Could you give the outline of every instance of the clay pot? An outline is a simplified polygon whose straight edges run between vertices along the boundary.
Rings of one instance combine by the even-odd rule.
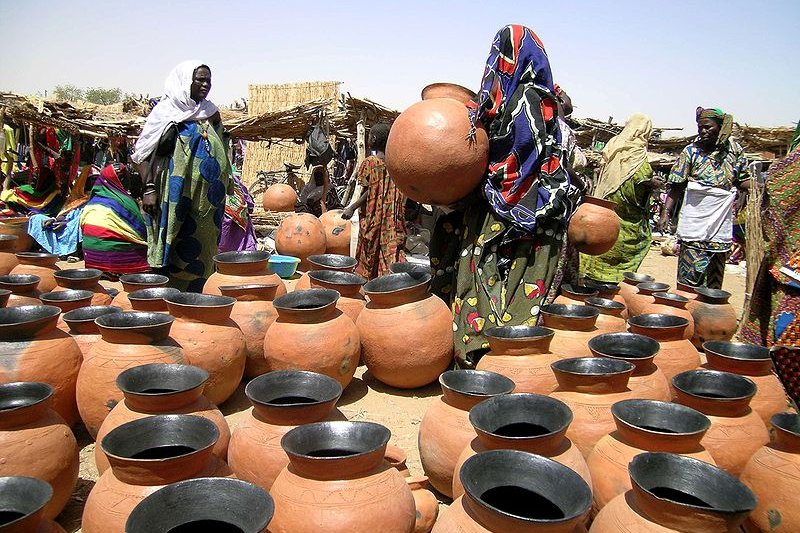
[[[604,282],[591,279],[592,278],[584,278],[583,282],[584,286],[594,289],[598,291],[598,297],[609,299],[625,304],[625,300],[620,293],[621,287],[619,283]]]
[[[15,255],[15,248],[17,239],[18,239],[16,235],[12,235],[0,234],[0,275],[8,275],[14,267],[18,265],[18,262]]]
[[[598,296],[598,291],[592,288],[583,286],[565,283],[560,286],[560,295],[556,297],[553,303],[560,304],[583,304],[587,298]]]
[[[437,98],[450,98],[458,101],[464,104],[477,97],[476,93],[465,87],[456,84],[443,82],[437,82],[424,87],[421,92],[421,100],[427,100]]]
[[[731,373],[707,370],[691,370],[678,375],[671,379],[677,402],[700,411],[710,419],[711,426],[701,441],[702,445],[710,452],[717,465],[734,475],[738,476],[751,456],[762,446],[770,442],[766,426],[757,413],[750,409],[749,404],[756,391],[756,385],[747,378]]]
[[[349,422],[340,421],[306,424],[291,430],[281,438],[281,445],[289,457],[291,465],[280,472],[270,491],[275,503],[275,514],[270,526],[271,533],[310,533],[322,530],[331,533],[377,530],[388,533],[411,533],[415,524],[415,503],[410,489],[401,474],[384,461],[384,453],[391,434],[384,426],[369,422]]]
[[[335,306],[355,322],[359,315],[366,305],[366,301],[361,289],[367,280],[357,274],[345,272],[339,272],[328,270],[318,270],[309,273],[312,288],[322,288],[335,290],[341,294]]]
[[[591,307],[598,309],[599,314],[595,324],[599,332],[606,333],[623,332],[627,330],[627,323],[625,318],[627,314],[625,304],[615,300],[598,297],[590,297],[585,300],[584,304]]]
[[[113,298],[99,282],[103,272],[97,269],[82,268],[80,269],[71,269],[59,271],[53,274],[57,285],[55,291],[66,289],[88,290],[94,293],[91,305],[96,306],[110,305]]]
[[[87,356],[91,348],[100,338],[100,332],[98,327],[95,322],[95,319],[104,315],[122,312],[121,309],[115,306],[89,306],[76,309],[63,314],[61,318],[67,326],[70,334],[77,344],[84,358]]]
[[[295,285],[294,290],[299,290],[311,288],[309,276],[309,272],[314,271],[326,270],[344,272],[354,272],[358,262],[355,258],[349,256],[330,253],[314,255],[307,258],[309,266],[308,272],[304,273]]]
[[[490,351],[481,358],[476,366],[476,370],[484,370],[498,373],[507,377],[513,381],[517,392],[548,394],[557,388],[557,383],[550,367],[551,363],[563,358],[551,352],[550,345],[554,335],[553,330],[533,326],[519,325],[487,328],[484,333],[488,339]]]
[[[141,274],[126,274],[119,277],[123,290],[115,296],[112,301],[112,305],[119,307],[124,311],[133,310],[128,297],[129,293],[140,289],[160,287],[166,286],[169,281],[168,277],[163,275],[147,273]]]
[[[182,347],[187,362],[206,370],[210,375],[202,393],[215,405],[221,405],[234,393],[242,379],[247,355],[245,336],[235,322],[230,318],[235,299],[231,297],[191,293],[179,293],[165,298],[169,313],[176,318],[169,335]]]
[[[649,275],[630,272],[625,272],[623,275],[623,280],[619,287],[619,294],[623,299],[628,309],[629,316],[633,316],[630,310],[630,302],[638,293],[637,285],[641,283],[654,283],[656,279]]]
[[[17,237],[14,246],[14,252],[21,252],[30,250],[34,244],[34,240],[28,233],[28,217],[8,217],[0,219],[0,234],[5,235],[12,235]]]
[[[420,203],[438,205],[450,205],[465,197],[479,184],[487,168],[489,151],[488,137],[482,124],[477,122],[474,136],[470,136],[472,125],[467,107],[461,102],[447,98],[436,98],[421,101],[407,108],[393,123],[386,146],[386,165],[389,175],[403,194]]]
[[[611,411],[615,421],[616,429],[598,441],[587,460],[592,475],[594,508],[600,510],[615,497],[632,489],[627,466],[633,458],[643,452],[668,452],[692,457],[711,464],[715,463],[709,452],[699,443],[710,425],[708,418],[696,410],[677,404],[648,400],[631,399],[621,401],[613,405]]]
[[[590,356],[591,352],[587,345],[588,341],[597,335],[602,333],[596,325],[599,314],[599,310],[590,306],[573,304],[549,304],[541,307],[540,312],[544,326],[554,331],[554,336],[551,345],[551,351],[563,358]]]
[[[279,317],[268,329],[264,340],[264,351],[268,370],[306,370],[323,374],[335,378],[344,389],[351,381],[359,361],[361,346],[358,329],[350,318],[336,308],[338,292],[328,289],[309,289],[293,292],[275,299],[273,303]]]
[[[762,531],[800,531],[800,510],[797,505],[797,496],[800,490],[800,478],[796,473],[800,468],[800,416],[792,413],[780,413],[772,416],[771,421],[773,438],[771,443],[759,449],[749,460],[740,477],[741,481],[753,491],[758,499],[758,505],[748,519]]]
[[[203,292],[208,294],[221,295],[219,287],[224,286],[249,284],[277,284],[276,295],[286,294],[286,287],[278,275],[270,272],[268,268],[269,253],[261,251],[232,251],[218,254],[213,257],[216,270],[208,279],[204,285]]]
[[[53,389],[45,383],[33,382],[17,382],[0,385],[0,449],[3,457],[0,463],[0,476],[30,476],[48,482],[54,491],[43,511],[43,516],[50,519],[55,518],[67,504],[77,481],[79,469],[79,449],[72,432],[63,419],[51,408]],[[0,519],[0,532],[4,529]],[[7,509],[0,507],[0,514]]]
[[[752,492],[738,480],[715,466],[693,458],[669,453],[649,452],[636,456],[631,462],[629,468],[632,490],[618,496],[602,509],[593,522],[591,533],[643,532],[664,532],[722,533],[738,531],[738,527],[758,503]]]
[[[11,274],[27,274],[39,276],[40,280],[37,289],[41,292],[51,292],[57,285],[53,274],[61,269],[56,264],[59,258],[57,255],[47,253],[35,252],[17,252],[16,256],[19,264],[12,269]]]
[[[266,211],[283,212],[293,212],[298,201],[298,197],[296,191],[292,186],[285,184],[274,184],[269,186],[263,194],[262,199],[262,206]]]
[[[56,328],[60,311],[56,306],[24,306],[0,309],[0,384],[21,381],[36,381],[46,383],[53,388],[52,408],[71,426],[79,419],[76,403],[76,384],[82,357],[80,349],[74,340],[66,333]]]
[[[269,371],[264,354],[264,340],[267,330],[277,318],[277,313],[272,302],[275,296],[278,286],[274,284],[262,284],[223,286],[219,287],[223,296],[232,297],[236,299],[231,312],[231,319],[238,325],[244,336],[246,349],[246,358],[244,374],[245,378],[254,378]]]
[[[660,349],[655,357],[654,362],[669,380],[676,375],[684,371],[696,369],[700,364],[700,355],[690,341],[686,339],[684,333],[688,325],[688,320],[680,316],[660,314],[642,314],[628,320],[630,333],[644,335],[659,342]]]
[[[567,431],[567,436],[586,457],[600,438],[613,431],[615,426],[610,407],[618,401],[634,398],[636,394],[628,388],[628,381],[635,368],[633,364],[623,360],[595,357],[567,359],[555,362],[551,365],[559,384],[558,389],[549,395],[560,400],[569,406],[573,414],[574,419]]]
[[[300,425],[327,420],[347,420],[335,406],[342,393],[342,386],[331,377],[312,372],[292,370],[271,372],[253,379],[245,388],[245,393],[253,405],[233,433],[228,455],[228,462],[236,477],[251,482],[269,491],[282,469],[289,465],[289,457],[281,447],[281,438],[292,429]]]
[[[8,275],[0,276],[0,288],[12,291],[5,307],[11,307],[35,305],[41,305],[42,303],[39,297],[41,293],[37,288],[40,280],[39,276],[24,274],[10,274]]]
[[[96,440],[101,443],[105,436],[114,429],[131,421],[163,414],[188,414],[206,418],[216,425],[220,435],[213,448],[213,454],[224,461],[227,457],[228,447],[231,435],[228,425],[220,410],[203,395],[203,389],[208,379],[208,373],[199,367],[188,365],[156,363],[137,366],[124,371],[116,378],[117,385],[124,395],[124,400],[117,403],[105,419],[98,432]],[[109,466],[108,459],[99,446],[95,446],[95,463],[101,475]]]
[[[691,340],[694,334],[694,321],[690,311],[686,308],[690,299],[674,293],[653,293],[654,303],[644,306],[641,314],[659,314],[677,316],[686,319],[688,324],[683,332],[683,339]]]
[[[166,314],[131,311],[104,315],[97,318],[95,322],[100,331],[101,339],[97,341],[84,359],[78,375],[77,400],[81,418],[89,433],[94,439],[103,421],[109,413],[124,396],[117,386],[116,381],[120,373],[129,368],[150,363],[167,363],[182,364],[186,362],[183,351],[179,345],[169,336],[174,318]]]
[[[464,483],[465,494],[453,502],[434,527],[433,533],[571,533],[586,532],[583,524],[587,517],[591,506],[591,490],[585,481],[571,469],[553,460],[530,453],[516,450],[494,450],[481,453],[469,458],[461,468],[460,476]]]
[[[604,254],[612,248],[618,239],[620,227],[620,220],[615,211],[616,204],[614,202],[591,196],[584,196],[583,201],[569,220],[568,229],[569,242],[581,253],[594,256]]]
[[[692,341],[699,350],[704,342],[712,340],[731,340],[736,331],[738,324],[738,317],[733,307],[728,301],[731,295],[728,291],[703,287],[696,287],[696,298],[689,303],[687,307],[693,316],[695,329]]]
[[[276,250],[279,254],[300,258],[299,270],[306,271],[311,267],[307,257],[325,253],[327,247],[324,226],[317,217],[309,213],[299,213],[283,218],[275,234],[275,242]]]
[[[190,415],[158,415],[129,422],[110,431],[99,444],[112,466],[102,474],[87,497],[82,517],[82,533],[124,533],[127,519],[134,507],[146,497],[161,488],[175,482],[193,478],[230,476],[231,472],[224,463],[212,454],[213,447],[219,436],[218,428],[209,419]]]
[[[756,392],[750,403],[750,407],[761,417],[765,424],[769,422],[773,415],[789,409],[786,392],[778,377],[773,372],[773,363],[768,348],[750,344],[726,341],[706,341],[703,346],[707,362],[704,367],[709,369],[733,373],[747,377],[755,383],[757,387]]]
[[[662,371],[657,366],[654,360],[659,351],[659,343],[648,337],[633,333],[611,333],[597,336],[590,340],[588,346],[593,356],[624,360],[633,364],[635,368],[628,382],[628,388],[633,391],[635,398],[668,401],[672,398],[669,382]]]
[[[179,294],[181,291],[175,288],[167,287],[156,287],[154,288],[139,289],[128,293],[127,297],[130,305],[134,311],[169,313],[168,307],[165,298]]]
[[[326,253],[333,254],[350,255],[351,225],[350,220],[344,220],[341,216],[343,210],[339,209],[336,209],[327,211],[320,216],[319,219],[323,226],[326,239]]]
[[[470,412],[469,419],[478,436],[469,443],[461,453],[454,468],[453,489],[453,498],[457,498],[465,494],[459,473],[465,461],[476,454],[489,450],[505,449],[525,451],[549,458],[568,467],[580,475],[589,487],[593,484],[586,461],[581,453],[565,434],[573,418],[571,410],[562,402],[546,396],[516,393],[491,398],[473,407]]]
[[[64,289],[66,290],[46,292],[40,295],[40,299],[44,305],[49,305],[57,307],[61,310],[62,314],[72,310],[90,306],[94,293],[87,290],[82,290]],[[57,327],[65,332],[69,330],[67,325],[64,321],[62,316],[58,318]]]
[[[463,450],[477,435],[468,418],[470,409],[488,398],[513,392],[515,386],[514,382],[502,375],[492,372],[473,370],[450,370],[442,374],[439,379],[443,395],[433,402],[425,413],[419,428],[419,453],[423,469],[433,487],[441,493],[450,496],[452,492],[453,473],[458,457]]]
[[[23,476],[0,477],[0,530],[4,533],[64,533],[64,529],[59,525],[45,516],[47,506],[54,494],[53,489],[44,480]]]
[[[655,303],[655,299],[654,294],[667,292],[670,288],[668,284],[652,282],[639,283],[636,287],[636,293],[631,296],[627,302],[629,317],[634,317],[644,313],[644,310]]]
[[[430,533],[437,520],[439,512],[439,501],[429,488],[430,486],[427,476],[406,476],[405,480],[413,496],[416,510],[415,523],[412,533]]]
[[[682,283],[679,281],[677,281],[675,290],[673,292],[688,299],[689,301],[696,299],[697,294],[694,286]]]
[[[432,275],[432,271],[429,265],[404,261],[405,262],[392,263],[389,267],[389,271],[392,273],[408,273],[408,274],[418,278],[426,274]]]

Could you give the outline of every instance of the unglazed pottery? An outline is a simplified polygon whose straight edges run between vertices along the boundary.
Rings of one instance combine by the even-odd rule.
[[[40,276],[25,274],[9,274],[0,277],[0,288],[4,290],[10,290],[11,292],[5,307],[13,307],[31,305],[41,305],[42,303],[39,297],[41,293],[37,288],[40,280]]]
[[[122,311],[119,307],[113,306],[91,306],[75,309],[63,314],[61,318],[67,326],[69,333],[75,341],[80,349],[82,355],[85,359],[91,348],[100,338],[100,332],[98,327],[95,322],[95,319],[103,315],[117,313]]]
[[[326,239],[326,253],[346,255],[350,255],[351,224],[350,220],[343,219],[341,215],[343,210],[339,209],[334,209],[325,212],[319,218],[323,226]]]
[[[262,205],[265,210],[277,212],[293,212],[298,200],[297,194],[293,187],[287,184],[277,183],[269,186],[263,194],[262,199]]]
[[[34,240],[28,233],[28,228],[29,218],[24,216],[18,217],[8,217],[0,218],[0,234],[7,235],[12,235],[17,237],[14,246],[14,252],[28,251],[34,246]]]
[[[616,204],[612,201],[590,196],[584,196],[581,204],[569,220],[568,231],[569,242],[576,247],[579,252],[589,255],[601,255],[609,251],[617,241],[620,229],[620,220],[615,211]]]
[[[153,288],[138,289],[127,294],[130,307],[135,311],[168,313],[168,307],[165,298],[181,293],[178,289],[169,287],[155,287]]]
[[[64,529],[55,522],[46,517],[47,506],[54,493],[52,488],[43,480],[25,476],[0,477],[0,530],[4,533],[64,533]]]
[[[484,333],[488,340],[490,351],[481,358],[476,366],[476,370],[484,370],[498,373],[507,377],[515,383],[515,392],[522,392],[540,394],[548,394],[556,389],[557,382],[550,366],[554,361],[560,360],[562,356],[552,353],[549,348],[554,335],[553,330],[534,326],[519,325],[487,328]]]
[[[60,269],[56,264],[58,260],[58,256],[53,254],[40,252],[17,252],[16,254],[18,265],[12,269],[11,274],[26,274],[39,276],[40,280],[37,289],[41,292],[51,292],[56,286],[56,282],[53,274]]]
[[[307,258],[308,267],[307,271],[300,278],[295,285],[294,290],[307,289],[311,287],[309,272],[324,270],[353,273],[358,263],[356,259],[345,254],[324,253],[326,254],[312,255]]]
[[[672,397],[669,382],[662,371],[657,367],[654,361],[656,356],[659,352],[659,343],[648,337],[632,333],[612,333],[599,335],[590,340],[588,345],[593,355],[599,357],[618,359],[632,363],[635,367],[627,386],[633,391],[635,398],[669,401]]]
[[[85,268],[71,269],[54,272],[54,276],[57,286],[54,290],[56,291],[64,289],[87,290],[91,291],[93,294],[91,305],[96,306],[111,305],[112,297],[99,282],[103,272],[97,269]]]
[[[595,325],[601,333],[606,333],[623,332],[627,330],[627,324],[626,319],[627,315],[627,311],[624,303],[622,302],[606,298],[596,297],[589,297],[584,302],[585,305],[598,309],[599,313]]]
[[[551,351],[563,358],[569,358],[590,356],[591,352],[588,347],[588,341],[597,335],[602,333],[596,325],[599,314],[599,310],[590,306],[574,304],[549,304],[541,307],[542,324],[555,332],[551,345]]]
[[[245,337],[246,357],[244,376],[248,378],[256,377],[269,371],[264,354],[264,340],[267,330],[278,317],[273,302],[278,288],[277,284],[271,284],[263,284],[220,286],[219,289],[223,296],[236,298],[231,314],[231,318],[239,327]]]
[[[278,254],[292,256],[300,259],[299,270],[304,271],[308,270],[310,266],[308,260],[309,256],[323,254],[326,250],[326,239],[324,226],[317,217],[309,213],[296,213],[284,218],[277,229],[275,236],[275,246]]]
[[[693,339],[694,333],[694,320],[690,312],[687,307],[689,299],[683,296],[674,293],[662,292],[652,294],[655,302],[645,306],[642,311],[642,314],[661,314],[677,316],[686,319],[688,323],[683,332],[683,338],[689,340]]]
[[[644,282],[636,285],[636,292],[630,296],[629,300],[626,300],[630,317],[634,317],[642,314],[647,307],[655,303],[655,299],[654,295],[658,293],[666,293],[670,287],[668,284],[656,282]]]
[[[278,275],[270,272],[268,268],[269,253],[262,251],[231,251],[215,255],[213,259],[216,271],[209,277],[204,286],[203,293],[220,295],[219,286],[254,284],[277,284],[276,296],[286,294],[286,287]]]
[[[123,290],[118,293],[112,301],[112,305],[119,307],[125,312],[132,309],[128,296],[129,293],[140,289],[160,287],[167,285],[169,278],[163,275],[148,273],[141,273],[139,274],[126,274],[119,277]]]
[[[728,291],[717,289],[711,289],[704,287],[695,287],[696,297],[687,306],[694,319],[695,330],[692,342],[700,349],[704,342],[712,340],[731,340],[736,331],[738,324],[738,317],[733,307],[728,301],[731,295]]]
[[[564,283],[560,288],[560,293],[553,303],[576,304],[583,304],[587,298],[593,297],[597,297],[599,293],[596,289],[589,287]]]
[[[18,264],[15,254],[15,247],[18,237],[15,235],[0,234],[0,275],[8,275],[14,267]]]
[[[336,307],[355,322],[359,315],[366,305],[366,300],[362,292],[362,286],[366,283],[366,279],[354,273],[342,272],[327,270],[317,270],[308,273],[312,288],[320,288],[336,290],[341,295],[336,303]]]
[[[623,298],[630,315],[630,304],[632,300],[638,292],[637,285],[641,283],[650,283],[655,282],[655,278],[649,275],[632,272],[625,272],[623,275],[623,280],[619,287],[619,295]]]
[[[700,365],[701,361],[699,354],[691,342],[686,337],[685,332],[689,322],[686,318],[674,315],[649,313],[639,315],[628,320],[629,332],[646,336],[658,342],[660,348],[655,357],[654,362],[669,380],[676,375],[684,371],[695,369]]]

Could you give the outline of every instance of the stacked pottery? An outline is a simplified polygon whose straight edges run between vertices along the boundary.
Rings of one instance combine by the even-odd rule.
[[[696,298],[688,303],[687,307],[690,311],[694,320],[695,331],[692,341],[699,350],[704,342],[712,340],[731,340],[736,331],[738,323],[738,318],[733,307],[728,301],[731,295],[728,291],[717,289],[711,289],[704,287],[695,287]]]
[[[0,477],[0,531],[7,533],[64,533],[64,529],[45,515],[47,506],[54,494],[53,489],[44,481],[33,477],[19,476],[10,476],[8,477]]]
[[[636,286],[637,292],[629,297],[629,301],[626,301],[630,318],[643,314],[645,308],[655,303],[655,299],[654,294],[667,292],[670,288],[668,284],[653,282],[640,283]]]
[[[625,272],[623,275],[623,280],[619,287],[619,294],[623,299],[630,313],[630,303],[638,293],[637,285],[641,283],[650,283],[655,282],[655,278],[649,275],[630,272]]]
[[[660,369],[654,362],[656,355],[659,351],[659,343],[648,337],[633,333],[611,333],[597,336],[589,341],[588,346],[594,356],[628,361],[633,364],[635,368],[628,382],[628,387],[634,394],[634,398],[669,401],[672,396],[668,380]]]
[[[41,292],[48,292],[53,290],[57,285],[53,274],[60,269],[56,264],[59,258],[56,254],[37,252],[17,252],[16,256],[19,264],[12,269],[11,274],[27,274],[39,276],[40,280],[37,289]]]
[[[218,429],[220,435],[212,450],[215,456],[223,460],[227,458],[228,449],[231,433],[227,423],[220,410],[203,395],[203,389],[209,374],[201,368],[189,365],[169,364],[158,364],[147,364],[131,368],[121,373],[117,379],[117,385],[124,395],[124,400],[117,403],[100,426],[96,439],[99,443],[112,430],[126,423],[155,415],[174,414],[196,415],[210,420]],[[101,475],[109,466],[108,459],[99,446],[95,446],[95,462]]]
[[[583,304],[587,298],[593,297],[597,297],[599,293],[596,289],[589,287],[564,283],[560,288],[560,295],[552,302],[558,304]]]
[[[652,295],[655,301],[651,304],[644,307],[641,314],[659,314],[677,316],[686,319],[688,323],[683,332],[683,339],[691,340],[694,334],[694,320],[690,312],[687,307],[689,299],[683,296],[673,293],[655,293]]]
[[[770,442],[766,426],[759,416],[748,406],[756,391],[756,385],[747,378],[731,373],[707,370],[694,370],[681,373],[673,378],[672,383],[677,402],[700,411],[710,419],[711,426],[701,441],[702,445],[710,452],[717,465],[734,475],[738,476],[751,456],[762,446]]]
[[[443,394],[430,406],[423,418],[419,428],[419,452],[423,469],[433,487],[441,493],[450,496],[452,492],[453,474],[458,457],[464,449],[478,435],[469,421],[469,410],[488,398],[511,393],[514,389],[514,383],[506,377],[492,372],[471,370],[452,370],[443,373],[439,379]]]
[[[679,316],[660,314],[642,314],[628,320],[630,332],[646,336],[657,341],[661,347],[655,358],[654,362],[669,380],[676,375],[684,371],[696,369],[701,363],[700,355],[685,334],[688,324],[688,319]]]
[[[123,290],[115,296],[111,304],[118,307],[125,311],[132,309],[128,296],[129,293],[140,289],[160,287],[166,286],[170,279],[164,275],[145,273],[140,274],[126,274],[119,277]]]
[[[590,533],[652,532],[667,533],[673,532],[716,533],[740,531],[739,527],[758,503],[752,492],[736,478],[712,465],[693,458],[669,453],[649,452],[636,456],[631,462],[629,468],[632,490],[618,496],[602,509],[592,524]]]
[[[231,297],[191,293],[179,293],[165,298],[170,315],[176,317],[170,335],[182,348],[187,362],[205,370],[210,374],[203,393],[212,403],[219,405],[225,402],[235,391],[242,379],[246,360],[246,343],[244,335],[235,322],[230,318],[235,299]]]
[[[66,289],[64,290],[47,292],[40,295],[40,299],[43,304],[58,307],[62,314],[77,309],[89,306],[92,304],[93,292],[86,290],[80,290]],[[60,315],[57,325],[58,328],[66,332],[69,328]]]
[[[0,234],[0,275],[8,275],[14,267],[18,264],[15,254],[15,245],[17,240],[17,236],[11,235]]]
[[[79,450],[72,432],[63,419],[51,407],[53,389],[48,384],[35,382],[17,382],[0,385],[0,448],[2,456],[0,463],[0,476],[30,476],[48,482],[53,490],[44,510],[44,516],[51,519],[56,517],[66,505],[76,484],[79,471]],[[0,507],[0,513],[6,510]]]
[[[0,219],[0,234],[7,235],[12,235],[17,237],[14,247],[14,252],[28,251],[33,247],[34,241],[28,232],[28,225],[29,221],[28,217],[22,216],[17,217],[8,217]]]
[[[180,293],[179,289],[168,287],[156,287],[152,288],[138,289],[127,294],[130,307],[135,311],[168,313],[168,307],[166,302],[166,298]]]
[[[539,394],[548,394],[556,389],[557,382],[549,365],[563,357],[550,352],[550,345],[554,335],[553,330],[533,326],[519,325],[487,328],[484,333],[488,340],[490,350],[479,361],[475,369],[494,372],[506,376],[514,382],[516,391]]]
[[[120,308],[113,306],[90,306],[73,310],[63,314],[61,317],[67,326],[70,334],[77,344],[84,358],[87,356],[91,348],[100,338],[100,331],[94,319],[104,315],[121,312]]]
[[[625,304],[611,299],[596,297],[590,297],[585,300],[584,304],[597,309],[600,313],[595,323],[596,326],[600,332],[605,333],[623,332],[627,330],[626,318],[627,314]]]
[[[657,401],[632,399],[619,402],[611,407],[616,429],[598,441],[587,460],[593,482],[593,500],[597,510],[602,508],[618,495],[623,494],[632,488],[627,466],[635,456],[645,452],[668,452],[692,457],[712,464],[716,464],[709,452],[704,449],[700,441],[710,426],[709,420],[702,413],[682,405]]]
[[[307,258],[309,266],[308,270],[300,278],[295,285],[294,290],[299,290],[311,288],[311,284],[309,276],[310,272],[323,270],[353,273],[358,263],[356,259],[347,255],[342,255],[330,253],[324,254],[312,255]]]
[[[288,370],[271,372],[253,379],[245,388],[245,393],[253,405],[233,433],[228,454],[228,462],[236,477],[253,483],[266,490],[270,490],[280,471],[289,464],[289,457],[280,446],[282,437],[297,426],[322,421],[345,420],[344,416],[335,406],[342,392],[342,386],[334,379],[314,372]]]
[[[452,363],[453,349],[452,313],[445,302],[429,292],[430,274],[420,274],[398,273],[378,277],[365,284],[364,289],[370,299],[370,303],[358,316],[357,325],[361,338],[363,360],[373,377],[392,387],[407,389],[420,387],[432,382]]]
[[[625,304],[625,300],[621,294],[621,287],[619,283],[602,282],[594,280],[590,278],[585,278],[583,284],[588,287],[598,291],[598,297],[609,299]]]
[[[8,307],[12,307],[34,305],[41,305],[40,292],[37,288],[40,280],[39,276],[24,274],[11,274],[0,276],[0,289],[6,290],[10,290],[11,294],[6,305]]]
[[[590,339],[601,333],[596,325],[599,314],[598,309],[586,305],[568,304],[553,304],[542,306],[540,311],[544,326],[554,331],[554,336],[551,345],[551,351],[563,358],[590,356],[591,352],[586,344]]]
[[[312,288],[319,288],[336,290],[340,295],[335,306],[355,322],[359,315],[366,305],[366,301],[362,291],[362,286],[366,283],[366,279],[354,273],[342,272],[327,270],[312,271],[308,274]]]
[[[86,290],[93,292],[93,296],[91,305],[96,306],[111,305],[112,297],[99,282],[103,272],[97,269],[85,268],[80,269],[72,269],[59,271],[53,274],[57,284],[56,291],[65,289]]]
[[[208,279],[204,285],[203,293],[220,295],[219,287],[224,286],[250,284],[277,284],[276,296],[286,294],[286,287],[279,276],[270,272],[268,268],[269,253],[261,251],[232,251],[218,254],[213,257],[216,270]]]
[[[488,450],[504,449],[525,451],[549,458],[568,467],[580,475],[588,485],[592,487],[592,479],[586,461],[580,451],[565,435],[573,417],[571,411],[563,402],[546,396],[524,394],[510,394],[491,398],[477,405],[470,412],[469,419],[478,434],[462,452],[457,460],[454,472],[452,497],[457,498],[465,494],[459,473],[464,462],[475,455]]]
[[[272,302],[275,297],[278,285],[274,284],[265,284],[221,286],[219,288],[223,296],[231,297],[236,299],[231,312],[231,319],[238,325],[244,336],[246,349],[246,358],[244,374],[245,378],[253,378],[268,372],[267,366],[264,354],[264,340],[267,330],[277,318],[277,313]]]
[[[361,346],[358,329],[350,318],[335,307],[339,296],[336,291],[328,289],[309,289],[292,292],[277,298],[272,302],[279,316],[268,329],[263,343],[267,370],[306,370],[323,374],[335,378],[345,389],[352,379],[359,361]]]

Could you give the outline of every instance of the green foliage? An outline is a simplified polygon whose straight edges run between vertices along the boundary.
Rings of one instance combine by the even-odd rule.
[[[69,84],[57,85],[53,91],[53,97],[58,100],[71,101],[82,100],[84,97],[84,91],[75,85]]]
[[[85,100],[92,103],[103,105],[113,104],[119,102],[122,98],[123,94],[120,88],[107,89],[99,87],[94,87],[85,89]]]

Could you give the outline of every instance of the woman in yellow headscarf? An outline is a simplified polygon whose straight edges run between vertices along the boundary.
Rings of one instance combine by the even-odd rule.
[[[610,251],[598,256],[581,255],[581,270],[587,278],[598,282],[619,283],[623,278],[623,272],[636,272],[649,251],[651,241],[650,214],[653,190],[663,186],[663,180],[654,174],[647,160],[647,146],[652,130],[652,123],[649,117],[641,113],[635,113],[630,117],[621,133],[609,141],[602,152],[603,164],[593,195],[616,203],[616,211],[620,219],[620,233],[617,241]]]

